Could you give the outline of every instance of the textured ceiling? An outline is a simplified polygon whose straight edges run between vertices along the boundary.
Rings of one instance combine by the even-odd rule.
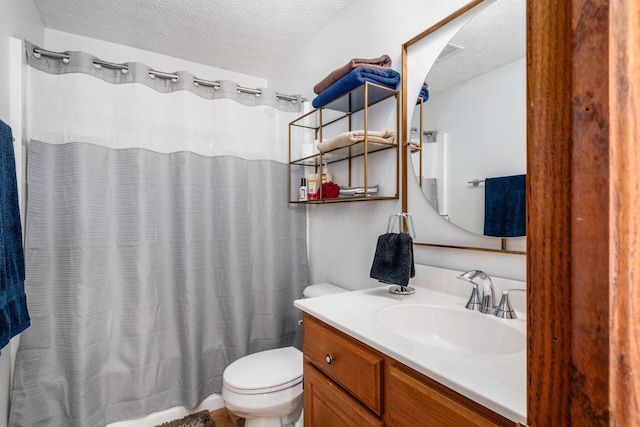
[[[262,78],[272,78],[282,65],[330,21],[354,0],[34,0],[46,27],[160,53]],[[526,45],[526,0],[497,0],[473,19],[451,40],[464,47],[463,51],[438,62],[432,69],[427,79],[433,93],[524,56]]]
[[[102,0],[34,0],[46,27],[98,39],[139,48],[258,77],[269,78],[277,72],[280,66],[348,5],[352,0]]]

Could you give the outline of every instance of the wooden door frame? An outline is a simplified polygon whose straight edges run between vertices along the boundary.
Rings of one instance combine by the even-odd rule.
[[[640,6],[636,0],[616,0],[611,2],[609,42],[610,48],[610,107],[612,112],[610,121],[611,169],[610,238],[611,265],[610,270],[610,308],[611,314],[610,329],[611,333],[609,377],[612,414],[612,425],[640,425],[640,341],[640,276],[640,216],[640,195],[637,187],[640,182]]]
[[[635,271],[640,272],[640,175],[639,170],[640,116],[640,7],[635,0],[527,0],[528,196],[527,257],[528,302],[528,418],[529,426],[616,425],[640,425],[640,344],[640,286]]]

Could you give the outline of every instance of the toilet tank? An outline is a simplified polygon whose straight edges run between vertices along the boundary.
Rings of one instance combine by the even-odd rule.
[[[327,282],[310,285],[304,288],[303,293],[303,298],[309,298],[327,295],[337,294],[339,293],[348,292],[349,290],[333,284]]]

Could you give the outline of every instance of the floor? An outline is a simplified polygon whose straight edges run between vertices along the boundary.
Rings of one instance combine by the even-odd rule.
[[[217,427],[244,427],[244,419],[237,416],[229,412],[226,408],[222,408],[211,412],[211,418],[214,422]]]

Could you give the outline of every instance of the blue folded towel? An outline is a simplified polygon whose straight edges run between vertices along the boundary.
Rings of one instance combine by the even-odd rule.
[[[21,224],[18,200],[15,160],[11,128],[5,123],[0,120],[0,270],[0,349],[4,347],[12,337],[20,333],[30,325],[30,319],[27,309],[24,287],[25,271]]]
[[[516,175],[510,176],[485,179],[485,203],[484,234],[488,236],[503,237],[514,237],[525,236],[526,232],[526,175]]]
[[[429,91],[427,86],[425,85],[424,84],[421,88],[419,95],[419,98],[422,98],[424,102],[428,101],[429,99]]]
[[[406,233],[388,233],[381,235],[378,239],[374,259],[370,273],[370,277],[379,280],[380,282],[405,286],[408,284],[410,278],[415,277],[415,267],[413,257],[413,244],[411,236]]]
[[[367,81],[381,85],[388,88],[395,89],[400,81],[401,77],[399,73],[392,69],[379,69],[363,66],[355,68],[319,94],[312,102],[313,108],[319,108],[338,98],[361,85]]]

